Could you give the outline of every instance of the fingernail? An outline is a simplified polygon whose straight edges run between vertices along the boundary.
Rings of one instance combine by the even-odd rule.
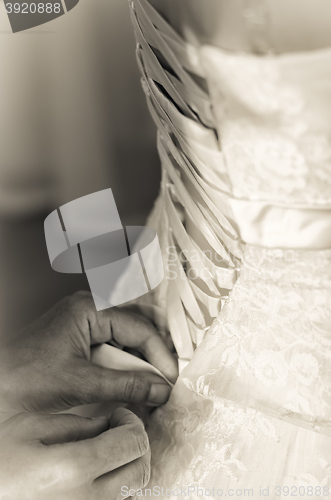
[[[168,399],[170,395],[171,389],[172,388],[168,385],[164,384],[152,384],[149,396],[149,402],[153,404],[160,405],[165,404]]]

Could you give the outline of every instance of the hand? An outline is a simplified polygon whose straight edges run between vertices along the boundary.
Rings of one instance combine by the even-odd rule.
[[[1,498],[15,500],[115,500],[123,498],[121,491],[122,485],[135,490],[145,487],[149,480],[150,468],[150,455],[148,438],[140,419],[128,410],[122,408],[115,411],[110,418],[90,419],[68,414],[53,415],[21,413],[0,424],[0,472]]]
[[[151,373],[137,372],[128,372],[103,368],[90,362],[90,346],[114,340],[125,347],[139,350],[147,360],[162,372],[169,380],[174,381],[177,377],[177,364],[174,357],[152,324],[142,316],[116,308],[97,312],[91,295],[87,292],[79,292],[63,300],[47,313],[15,337],[10,338],[0,351],[0,408],[5,411],[54,412],[85,404],[110,401],[121,401],[129,403],[164,404],[169,397],[170,387],[160,376]]]

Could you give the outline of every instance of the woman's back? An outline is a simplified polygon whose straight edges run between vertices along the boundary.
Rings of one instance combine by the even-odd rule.
[[[168,327],[178,354],[181,373],[167,405],[154,413],[149,425],[153,464],[151,486],[186,489],[192,498],[200,498],[195,487],[218,488],[226,496],[254,490],[255,496],[281,497],[281,487],[291,488],[291,495],[317,498],[329,495],[331,452],[330,344],[331,292],[331,50],[328,38],[329,6],[320,0],[321,12],[310,12],[312,1],[303,6],[296,0],[291,1],[291,13],[286,14],[285,0],[268,4],[258,2],[177,0],[165,2],[162,8],[153,0],[163,17],[157,14],[148,0],[132,0],[131,11],[137,42],[137,57],[149,109],[158,129],[158,145],[162,166],[162,182],[160,194],[148,223],[158,231],[165,267],[165,279],[152,296],[145,298],[157,324]]]

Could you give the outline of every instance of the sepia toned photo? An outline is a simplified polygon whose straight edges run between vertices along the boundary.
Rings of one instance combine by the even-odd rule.
[[[330,499],[331,478],[331,0],[90,0],[0,1],[0,500],[111,500],[149,498],[187,499],[264,498]]]

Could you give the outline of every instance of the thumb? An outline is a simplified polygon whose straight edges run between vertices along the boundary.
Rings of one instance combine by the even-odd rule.
[[[22,414],[17,416],[23,420],[19,422],[21,431],[25,440],[36,440],[45,445],[61,444],[66,443],[79,441],[93,438],[108,430],[110,426],[109,418],[105,417],[92,419],[70,414],[38,414],[32,415],[26,414]]]
[[[144,403],[154,405],[160,405],[166,403],[170,394],[171,389],[164,379],[157,375],[152,373],[139,371],[126,371],[104,368],[87,361],[78,359],[74,366],[73,365],[70,387],[67,388],[67,392],[73,387],[72,393],[67,394],[66,400],[69,400],[72,406],[110,401],[133,403]]]

